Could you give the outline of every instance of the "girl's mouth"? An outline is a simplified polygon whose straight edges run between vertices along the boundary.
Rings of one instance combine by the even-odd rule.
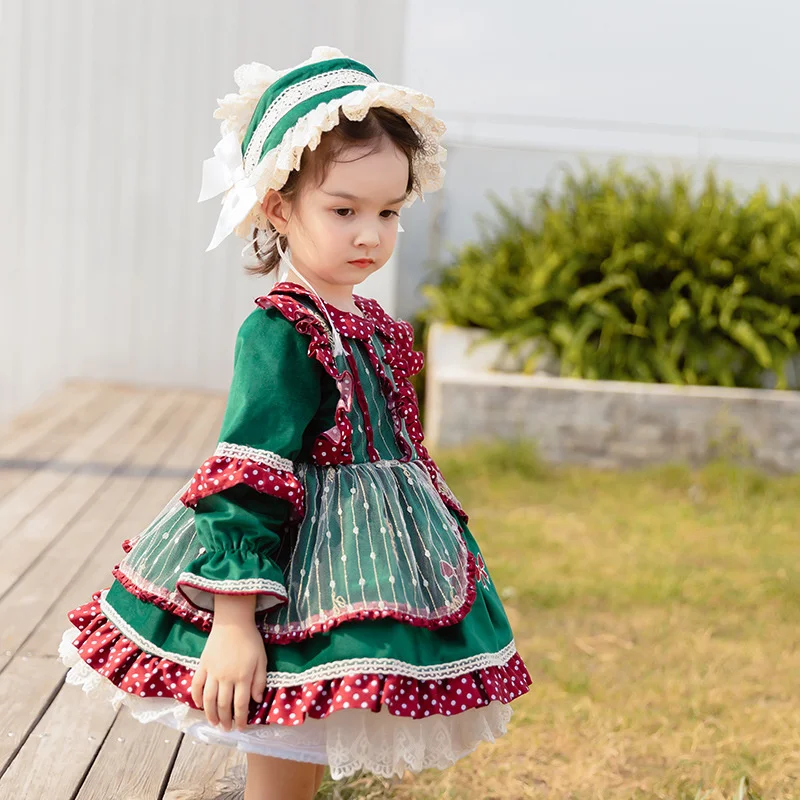
[[[364,268],[370,266],[374,263],[374,259],[357,259],[359,260],[354,260],[347,262],[356,266]]]

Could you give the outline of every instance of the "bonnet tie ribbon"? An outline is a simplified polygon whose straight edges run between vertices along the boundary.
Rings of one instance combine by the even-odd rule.
[[[279,282],[286,281],[290,270],[296,274],[318,299],[322,310],[329,322],[334,343],[332,351],[334,356],[344,354],[344,349],[342,343],[341,337],[324,302],[311,283],[295,268],[286,252],[281,245],[279,236],[274,242],[281,257],[281,261],[285,268],[282,279],[279,275]]]
[[[223,192],[227,191],[212,239],[205,252],[215,249],[244,220],[257,201],[257,192],[245,174],[240,144],[236,135],[232,132],[221,139],[214,148],[214,156],[203,161],[202,184],[197,202],[202,202]]]

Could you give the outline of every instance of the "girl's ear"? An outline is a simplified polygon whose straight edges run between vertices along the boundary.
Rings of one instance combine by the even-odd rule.
[[[265,214],[272,224],[275,229],[281,234],[285,234],[288,226],[288,221],[290,210],[288,201],[283,198],[279,192],[274,189],[269,189],[262,202],[262,207]]]

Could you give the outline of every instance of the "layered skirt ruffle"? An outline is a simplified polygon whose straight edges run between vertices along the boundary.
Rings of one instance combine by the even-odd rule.
[[[69,668],[66,682],[83,687],[84,692],[106,696],[116,708],[125,703],[139,722],[157,721],[207,742],[234,746],[244,751],[329,765],[332,778],[339,780],[362,769],[385,777],[433,767],[444,768],[476,749],[481,741],[493,741],[504,734],[513,712],[509,702],[527,692],[532,679],[512,642],[487,665],[485,655],[453,663],[452,668],[438,671],[446,676],[433,679],[384,672],[376,673],[353,670],[344,662],[341,676],[315,679],[312,674],[293,683],[268,672],[268,684],[261,703],[250,702],[246,729],[227,731],[209,724],[190,696],[194,669],[143,650],[115,626],[101,610],[102,591],[97,591],[90,601],[69,613],[72,626],[64,632],[58,658]]]

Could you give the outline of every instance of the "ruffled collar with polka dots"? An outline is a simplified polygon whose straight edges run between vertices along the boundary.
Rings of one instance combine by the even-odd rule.
[[[323,304],[340,335],[369,342],[376,329],[391,341],[396,337],[393,328],[394,322],[376,300],[353,293],[353,300],[364,316],[340,309],[317,296],[306,287],[290,281],[281,281],[273,286],[268,295],[301,295],[312,300],[317,307]]]

